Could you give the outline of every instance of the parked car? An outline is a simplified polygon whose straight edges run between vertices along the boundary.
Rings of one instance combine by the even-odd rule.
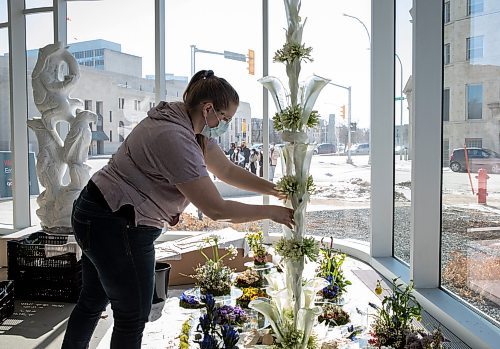
[[[467,154],[469,162],[469,167],[471,172],[477,172],[480,168],[484,168],[490,173],[500,173],[500,154],[497,153],[489,149],[472,147],[467,149]],[[466,165],[465,152],[465,148],[458,148],[453,150],[450,159],[449,167],[454,172],[463,172],[467,170]]]
[[[351,154],[361,154],[359,155],[365,154],[369,154],[370,152],[370,147],[369,143],[359,143],[361,144],[354,145],[351,150]]]
[[[319,143],[313,153],[314,154],[332,154],[336,152],[336,147],[334,144],[330,143]]]

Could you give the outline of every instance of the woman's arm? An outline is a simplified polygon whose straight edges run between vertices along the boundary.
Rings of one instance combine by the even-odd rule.
[[[251,205],[229,200],[223,199],[212,181],[207,175],[188,182],[176,184],[176,186],[183,195],[206,215],[213,220],[226,221],[234,223],[241,223],[265,219],[270,219],[280,224],[283,224],[292,229],[294,224],[294,210],[285,207],[274,205]]]
[[[282,199],[287,198],[275,188],[275,184],[257,176],[241,167],[230,162],[223,153],[220,147],[216,146],[212,143],[209,143],[205,159],[208,169],[219,179],[229,184],[244,190],[255,192],[267,195],[272,195]]]

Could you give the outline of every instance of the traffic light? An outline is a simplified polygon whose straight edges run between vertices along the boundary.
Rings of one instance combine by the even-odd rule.
[[[343,104],[340,108],[340,117],[344,120],[345,120],[346,112],[345,110],[346,106],[344,105]]]
[[[254,61],[255,55],[254,50],[250,49],[248,51],[248,71],[250,75],[254,75],[255,72],[254,67]]]

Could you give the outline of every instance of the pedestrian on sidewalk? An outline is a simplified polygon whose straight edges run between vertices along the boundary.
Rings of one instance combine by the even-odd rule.
[[[77,303],[70,316],[62,345],[62,349],[87,348],[102,312],[111,301],[114,321],[110,347],[114,349],[140,349],[144,329],[151,309],[154,285],[155,261],[154,241],[158,238],[165,222],[172,226],[179,222],[179,217],[190,202],[211,219],[239,223],[267,219],[294,228],[293,210],[279,205],[253,205],[223,199],[209,176],[209,171],[222,181],[241,189],[285,199],[285,195],[276,189],[273,183],[253,175],[230,161],[214,140],[225,132],[239,105],[239,96],[232,86],[223,78],[215,76],[212,70],[201,70],[193,76],[184,93],[182,102],[161,102],[150,110],[145,118],[133,129],[106,166],[94,174],[73,205],[72,222],[75,237],[82,250],[82,290]]]
[[[277,147],[273,144],[270,149],[269,158],[269,166],[270,164],[269,171],[269,181],[273,181],[278,159],[280,156],[279,150],[275,148]]]

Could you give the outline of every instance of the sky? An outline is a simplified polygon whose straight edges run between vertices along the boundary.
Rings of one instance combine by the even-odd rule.
[[[225,59],[219,55],[196,53],[196,70],[211,69],[219,76],[226,78],[240,94],[240,100],[251,103],[252,117],[262,117],[262,87],[258,80],[262,76],[262,6],[260,0],[166,0],[166,72],[181,76],[191,77],[191,44],[200,49],[217,52],[229,51],[245,54],[252,48],[255,52],[255,75],[248,74],[247,63]],[[302,0],[301,17],[306,20],[303,35],[303,43],[313,48],[312,52],[313,62],[303,63],[300,78],[302,82],[313,73],[328,78],[334,83],[352,87],[352,121],[357,122],[359,127],[368,128],[370,124],[369,115],[370,44],[368,36],[362,24],[354,19],[341,15],[345,13],[357,17],[370,30],[371,0]],[[96,39],[104,39],[120,43],[123,52],[143,57],[143,75],[154,74],[154,0],[103,0],[99,1],[68,1],[68,43]],[[403,79],[405,84],[411,72],[411,27],[409,12],[412,0],[399,0],[397,4],[396,29],[396,49],[403,63]],[[283,0],[269,0],[269,52],[271,59],[277,49],[281,48],[285,40],[286,21]],[[53,41],[51,13],[27,16],[27,49],[42,47]],[[347,104],[347,91],[328,84],[321,93],[315,106],[323,118],[328,119],[328,114],[337,114],[337,122],[343,122],[338,116],[342,105]],[[285,66],[279,63],[269,63],[269,75],[278,77],[287,85]],[[0,29],[0,54],[7,52],[7,29]],[[28,7],[48,6],[53,0],[27,0]],[[0,21],[6,21],[6,0],[0,0]],[[395,63],[395,88],[399,96],[399,63]],[[406,100],[403,104],[403,123],[408,123]],[[397,123],[399,123],[399,101],[395,106]],[[276,111],[271,104],[270,117]]]

